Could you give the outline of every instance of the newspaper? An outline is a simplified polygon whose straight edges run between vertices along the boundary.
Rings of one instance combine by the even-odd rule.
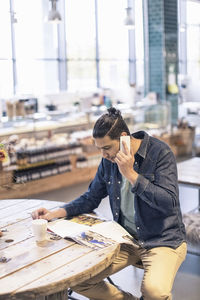
[[[80,244],[85,245],[94,249],[104,248],[117,243],[132,243],[132,237],[124,228],[114,221],[108,221],[95,215],[89,214],[84,214],[77,216],[70,219],[59,219],[52,221],[48,223],[48,230],[59,236],[63,238],[69,238]]]

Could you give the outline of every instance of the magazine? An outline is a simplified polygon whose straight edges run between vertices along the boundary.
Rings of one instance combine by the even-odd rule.
[[[76,216],[70,219],[59,219],[52,221],[48,223],[48,230],[59,236],[63,238],[68,238],[72,239],[77,243],[85,245],[94,249],[104,248],[117,243],[132,243],[132,237],[124,228],[114,221],[108,221],[95,215],[91,214],[81,214],[83,215]]]

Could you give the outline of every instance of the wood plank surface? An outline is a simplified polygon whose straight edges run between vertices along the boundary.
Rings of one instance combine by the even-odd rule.
[[[0,200],[0,204],[1,210],[8,207],[15,206],[13,205],[17,204],[21,202],[23,202],[26,200],[24,199],[3,199],[5,200]]]
[[[9,294],[7,295],[4,291],[4,295],[10,296],[12,297],[8,299],[30,299],[33,292],[35,296],[40,295],[47,295],[58,292],[63,290],[67,287],[74,286],[94,276],[103,270],[110,265],[110,264],[119,252],[119,245],[114,245],[107,248],[95,251],[93,250],[83,255],[82,251],[79,253],[80,257],[72,256],[71,261],[67,261],[67,258],[65,258],[66,262],[62,260],[63,261],[62,266],[58,267],[53,271],[46,274],[40,277],[36,280],[34,280],[30,283],[25,285]],[[27,270],[24,269],[20,272],[26,272],[26,277],[29,274]],[[0,299],[4,299],[1,297],[2,293],[0,290]],[[72,248],[79,246],[77,245]]]
[[[13,210],[15,210],[14,213],[17,214],[22,211],[31,210],[29,209],[33,210],[37,205],[36,201],[31,199],[28,199],[23,202],[21,202],[17,203],[14,207],[6,207],[0,210],[0,216],[1,220],[3,217],[4,219],[10,216],[13,216]],[[41,200],[39,206],[43,205]]]
[[[54,253],[71,246],[75,243],[63,239],[57,240],[49,240],[40,243],[36,243],[34,237],[26,240],[5,249],[1,251],[1,256],[11,259],[9,262],[0,265],[0,279],[7,275],[17,271],[21,269],[26,266],[28,266]]]
[[[100,272],[110,265],[113,260],[119,252],[120,245],[116,244],[100,250],[95,250],[66,239],[52,240],[49,233],[45,242],[36,243],[31,230],[31,218],[29,213],[33,208],[41,207],[42,204],[45,207],[52,208],[60,206],[61,202],[42,200],[35,200],[31,199],[28,205],[27,199],[21,199],[16,201],[12,198],[12,202],[8,203],[2,199],[3,210],[1,211],[1,200],[0,203],[0,213],[4,210],[6,215],[3,219],[4,224],[3,228],[7,230],[0,239],[0,257],[5,257],[10,260],[4,263],[0,262],[0,300],[27,300],[31,299],[38,300],[62,300],[67,299],[67,293],[66,289],[92,277]],[[10,215],[8,208],[11,208],[12,215]],[[13,240],[9,244],[5,240]]]
[[[15,206],[11,208],[14,215],[15,216],[11,215],[6,217],[2,216],[0,219],[0,227],[1,229],[9,225],[14,224],[28,218],[30,218],[31,212],[36,209],[43,206],[44,207],[48,209],[53,209],[63,205],[65,204],[62,202],[51,201],[43,200],[35,200],[35,204],[31,205],[32,206],[27,209],[26,208],[26,203],[31,199],[25,199],[24,204],[24,211],[23,209],[20,211],[16,213],[15,212]],[[1,199],[0,201],[0,208],[1,206]]]
[[[63,250],[51,255],[40,261],[34,263],[28,267],[23,268],[9,276],[4,277],[1,281],[2,287],[0,291],[0,295],[7,293],[13,293],[29,284],[32,284],[35,280],[39,280],[46,275],[49,275],[52,271],[56,271],[70,263],[70,262],[83,256],[87,253],[92,253],[90,252],[94,251],[87,247],[83,247],[77,244],[71,244],[71,247],[68,247]],[[12,281],[12,286],[8,286],[11,279]],[[53,282],[48,282],[49,285]],[[73,245],[73,249],[71,248]],[[52,277],[52,281],[54,280]],[[20,281],[19,279],[20,276]]]

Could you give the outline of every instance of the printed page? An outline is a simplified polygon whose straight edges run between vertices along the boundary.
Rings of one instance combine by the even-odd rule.
[[[84,231],[88,231],[90,230],[92,226],[106,222],[106,220],[95,215],[89,214],[81,214],[83,215],[76,216],[70,219],[59,219],[49,222],[48,223],[48,229],[58,235],[64,238],[67,237],[73,237],[79,233]]]
[[[63,238],[67,237],[72,238],[82,231],[86,231],[89,230],[90,227],[89,226],[80,224],[63,219],[59,219],[48,223],[48,230],[49,230],[62,237]]]
[[[91,230],[103,235],[104,236],[108,238],[112,238],[112,240],[114,240],[119,243],[125,243],[132,244],[133,242],[133,238],[121,225],[114,221],[108,221],[103,223],[95,225],[91,228]]]
[[[59,219],[48,223],[48,229],[63,238],[70,238],[77,242],[77,243],[85,245],[92,248],[97,249],[109,246],[116,243],[125,243],[132,244],[133,240],[132,236],[120,225],[114,221],[107,221],[94,215],[84,214],[74,217],[69,220],[63,219]]]

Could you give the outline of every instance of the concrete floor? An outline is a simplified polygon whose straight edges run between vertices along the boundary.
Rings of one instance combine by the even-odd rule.
[[[173,290],[173,300],[200,300],[200,256],[188,254],[186,259],[180,268],[175,279]],[[111,277],[115,283],[125,290],[130,292],[136,296],[140,296],[140,286],[143,274],[142,270],[130,266],[115,274]],[[88,183],[83,183],[81,184],[45,193],[41,193],[28,198],[43,199],[58,201],[68,202],[85,192],[88,186]],[[188,211],[197,205],[198,194],[196,190],[180,187],[180,192],[181,206],[183,212]],[[112,217],[107,199],[104,199],[97,210],[106,217],[110,218]],[[73,296],[81,300],[86,299],[85,297],[73,293]]]

